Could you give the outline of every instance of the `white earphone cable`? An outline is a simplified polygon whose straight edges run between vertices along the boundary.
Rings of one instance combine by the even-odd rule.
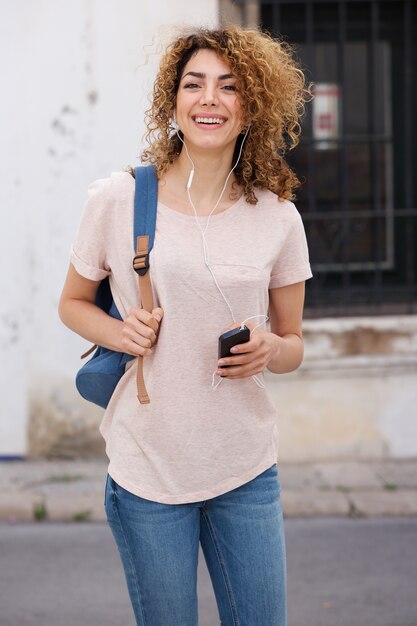
[[[187,157],[191,163],[192,167],[186,187],[189,201],[193,209],[196,223],[202,235],[204,259],[205,263],[211,274],[215,284],[227,306],[230,312],[233,322],[236,323],[233,311],[218,282],[210,265],[209,251],[205,235],[209,224],[210,218],[213,213],[217,208],[221,200],[231,175],[237,166],[241,157],[243,146],[249,131],[249,126],[248,126],[241,144],[237,160],[229,173],[216,203],[207,218],[204,230],[202,228],[198,220],[198,214],[191,196],[190,190],[195,170],[195,165],[190,155],[186,144],[177,131],[177,135],[184,146]]]
[[[253,329],[250,332],[251,336],[255,329],[261,326],[269,320],[269,316],[262,314],[258,315],[254,315],[247,318],[242,322],[241,327],[242,329],[248,320],[264,316],[265,320],[255,325]],[[266,387],[263,381],[259,379],[258,375],[252,375],[252,378],[255,382],[260,388],[265,389]],[[220,384],[223,380],[223,378],[219,376],[219,380],[215,385],[214,380],[216,375],[215,371],[212,376],[212,386],[214,391]]]
[[[222,198],[231,175],[239,163],[243,149],[244,143],[248,134],[250,126],[249,125],[242,140],[237,159],[234,165],[227,176],[219,197],[216,203],[207,218],[204,230],[199,222],[197,210],[192,200],[190,191],[195,171],[195,165],[189,153],[186,143],[181,137],[177,128],[175,132],[184,146],[187,157],[192,166],[187,183],[186,187],[188,199],[193,210],[196,223],[202,237],[204,260],[206,266],[210,272],[214,282],[229,310],[234,323],[237,323],[232,309],[218,282],[214,273],[210,265],[209,251],[206,239],[206,234],[211,216],[218,206]],[[260,388],[265,389],[265,384],[255,374],[251,377]],[[212,376],[212,386],[214,391],[221,383],[224,379],[221,377],[217,384],[214,384],[214,378],[216,374],[215,371]],[[266,315],[262,314],[249,317],[242,324],[242,326],[250,319],[257,317],[265,317],[265,322],[270,318]],[[264,323],[263,321],[253,328],[251,333],[258,327]]]

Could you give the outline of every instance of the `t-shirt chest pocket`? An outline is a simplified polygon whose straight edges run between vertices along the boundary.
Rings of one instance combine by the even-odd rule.
[[[252,296],[256,293],[260,295],[268,289],[269,280],[269,276],[266,270],[250,265],[239,263],[231,263],[219,262],[214,258],[210,260],[210,266],[218,282],[220,287],[226,296],[236,296],[243,299]],[[217,291],[219,299],[222,299],[220,293]]]
[[[186,233],[182,231],[163,236],[157,231],[153,253],[154,257],[152,262],[153,282],[158,288],[162,302],[173,303],[173,295],[180,295],[183,303],[202,300],[208,305],[215,303],[222,303],[223,299],[205,262],[201,235],[193,230]],[[232,298],[235,306],[248,300],[257,302],[267,294],[270,277],[270,270],[261,264],[257,265],[258,259],[254,260],[244,251],[249,247],[241,242],[238,248],[235,241],[226,238],[224,232],[214,231],[207,236],[209,264],[221,290],[227,299]]]

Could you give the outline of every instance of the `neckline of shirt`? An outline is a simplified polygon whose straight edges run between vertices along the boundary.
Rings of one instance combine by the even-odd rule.
[[[158,210],[160,206],[161,207],[171,214],[174,214],[182,218],[195,220],[195,214],[190,206],[190,213],[184,213],[170,207],[158,199]],[[221,217],[232,212],[241,205],[242,201],[245,201],[245,197],[243,193],[235,202],[228,207],[222,211],[215,213],[211,214],[210,220],[216,219]],[[197,215],[197,220],[206,220],[210,215]]]

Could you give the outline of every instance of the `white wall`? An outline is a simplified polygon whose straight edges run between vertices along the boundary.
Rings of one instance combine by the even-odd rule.
[[[0,0],[0,52],[3,89],[0,101],[1,138],[1,214],[0,243],[1,253],[0,346],[2,361],[0,381],[0,455],[24,455],[27,449],[28,405],[36,418],[46,412],[70,415],[77,422],[85,406],[74,396],[73,379],[85,343],[63,327],[59,321],[56,310],[68,263],[68,251],[79,220],[88,183],[135,162],[144,130],[144,112],[158,60],[156,53],[175,25],[215,25],[217,21],[217,0],[116,0],[40,0],[8,2]]]
[[[278,377],[268,376],[272,394],[278,409],[278,426],[280,435],[279,456],[281,460],[306,460],[352,458],[404,458],[417,456],[417,315],[308,320],[304,322],[305,355],[303,366],[296,372]]]

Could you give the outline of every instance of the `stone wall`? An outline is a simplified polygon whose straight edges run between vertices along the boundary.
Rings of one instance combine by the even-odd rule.
[[[281,376],[268,376],[271,391],[277,406],[280,437],[280,457],[286,460],[360,458],[400,458],[417,456],[417,316],[358,318],[307,320],[304,324],[305,354],[304,363],[297,372]]]

